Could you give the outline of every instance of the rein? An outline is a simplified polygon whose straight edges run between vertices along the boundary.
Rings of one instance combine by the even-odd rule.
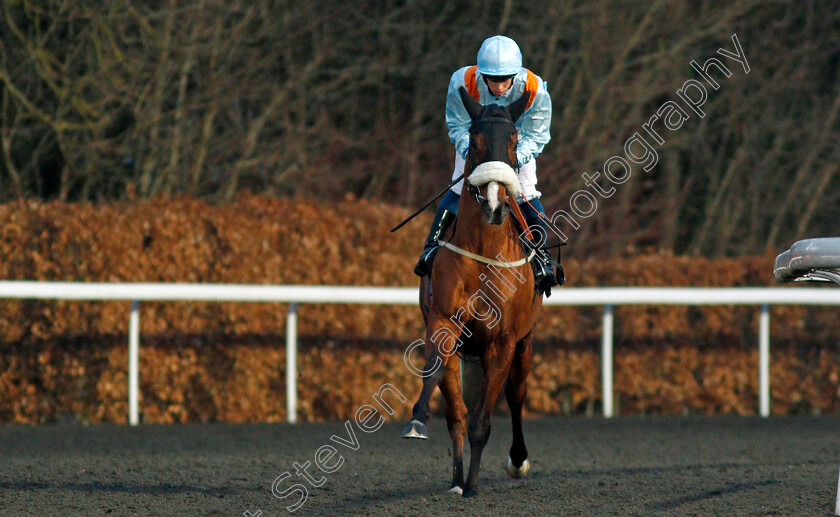
[[[526,222],[523,214],[518,204],[513,196],[508,196],[508,203],[513,213],[515,218],[518,222],[521,228],[520,229],[521,233],[524,233],[527,239],[533,241],[534,239],[529,227]],[[528,203],[530,207],[531,206],[529,201]]]

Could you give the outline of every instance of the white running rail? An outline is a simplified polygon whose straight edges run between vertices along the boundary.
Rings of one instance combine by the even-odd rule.
[[[290,304],[286,327],[287,337],[287,417],[289,422],[296,422],[297,387],[296,383],[297,311],[302,303],[414,305],[418,302],[417,288],[280,285],[137,283],[109,283],[0,281],[0,298],[63,300],[118,300],[131,301],[129,320],[129,407],[128,424],[139,424],[139,354],[140,332],[139,303],[145,301],[274,302]],[[553,297],[543,300],[546,306],[572,306],[595,305],[604,307],[602,340],[603,410],[605,418],[613,417],[613,310],[618,305],[760,305],[759,333],[759,413],[763,418],[770,415],[769,364],[769,306],[774,305],[840,305],[840,290],[801,287],[773,288],[701,288],[611,287],[607,288],[556,288]]]

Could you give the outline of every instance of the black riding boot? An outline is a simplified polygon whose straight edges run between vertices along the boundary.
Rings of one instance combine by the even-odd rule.
[[[437,242],[441,237],[452,222],[456,217],[456,213],[447,209],[443,208],[437,211],[427,238],[424,249],[417,264],[414,269],[414,273],[421,278],[431,272],[434,257],[439,247]]]
[[[536,226],[542,229],[542,236],[534,235],[535,241],[542,240],[541,246],[536,247],[532,247],[536,253],[534,258],[531,262],[534,273],[535,281],[535,286],[538,292],[543,293],[548,297],[551,293],[551,287],[558,285],[563,285],[565,279],[562,267],[554,262],[551,258],[550,252],[548,248],[548,229],[547,225],[534,208],[527,203],[523,203],[521,206],[526,222],[530,228]],[[542,209],[542,206],[538,199],[537,198],[530,203]],[[555,265],[557,265],[557,271],[555,275]],[[530,244],[532,241],[526,241]]]

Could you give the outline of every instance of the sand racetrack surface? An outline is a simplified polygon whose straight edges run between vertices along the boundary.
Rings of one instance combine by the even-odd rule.
[[[767,420],[739,417],[620,417],[609,421],[598,418],[546,418],[525,421],[525,433],[533,471],[523,480],[511,480],[502,470],[510,443],[510,424],[505,417],[494,418],[492,435],[484,456],[479,496],[468,500],[446,492],[450,474],[449,439],[442,418],[432,419],[430,441],[400,440],[401,423],[390,423],[367,435],[354,426],[356,451],[330,439],[333,435],[353,441],[343,422],[267,424],[144,425],[134,428],[112,425],[86,427],[66,424],[31,426],[0,426],[0,515],[175,515],[278,516],[291,514],[285,509],[300,499],[300,492],[291,491],[285,500],[272,495],[272,483],[288,470],[293,475],[278,482],[275,490],[283,492],[299,482],[308,486],[308,498],[294,515],[808,515],[833,515],[840,453],[840,417],[775,417]],[[336,471],[324,474],[314,464],[307,467],[318,488],[294,474],[294,463],[314,462],[316,451],[331,443],[344,460],[337,469],[338,455],[323,463]]]

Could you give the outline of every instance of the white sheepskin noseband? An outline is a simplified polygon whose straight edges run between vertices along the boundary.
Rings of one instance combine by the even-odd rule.
[[[467,179],[471,184],[479,187],[493,181],[503,184],[506,187],[508,195],[512,195],[516,197],[522,194],[522,190],[516,174],[511,166],[501,161],[491,161],[480,164],[475,168]]]

